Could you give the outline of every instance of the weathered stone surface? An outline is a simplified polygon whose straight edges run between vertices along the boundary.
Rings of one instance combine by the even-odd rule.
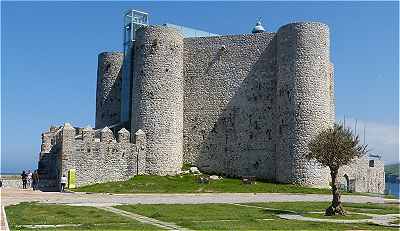
[[[119,136],[124,135],[118,143],[115,140],[112,132],[107,126],[99,132],[100,139],[95,139],[95,133],[93,129],[89,127],[83,129],[73,128],[70,124],[66,124],[60,129],[54,132],[53,137],[57,137],[47,153],[41,153],[41,159],[39,162],[39,171],[43,179],[50,180],[52,179],[58,181],[62,175],[68,175],[68,170],[75,169],[77,178],[77,186],[112,181],[125,180],[132,176],[144,173],[146,150],[141,146],[145,145],[145,134],[143,134],[138,145],[129,141],[129,132],[125,129],[120,129]],[[79,130],[83,130],[81,135],[76,135]]]
[[[253,176],[259,179],[267,179],[279,182],[321,187],[329,187],[329,170],[304,158],[309,141],[322,130],[332,126],[335,120],[334,68],[330,60],[329,29],[325,24],[313,22],[300,22],[282,26],[275,34],[270,32],[242,35],[184,38],[176,29],[160,26],[149,26],[138,30],[133,49],[133,70],[130,89],[132,93],[132,106],[130,126],[120,122],[121,78],[121,67],[123,58],[121,53],[103,53],[99,55],[96,109],[96,132],[90,128],[73,128],[69,123],[60,128],[53,128],[42,134],[41,165],[49,172],[63,173],[72,168],[79,168],[80,184],[120,179],[136,174],[171,175],[179,173],[183,162],[197,166],[201,172],[234,177]],[[384,187],[383,163],[377,161],[375,167],[368,167],[369,160],[359,159],[356,164],[344,167],[342,172],[355,181],[355,191],[383,192]],[[109,175],[100,177],[102,168]]]
[[[110,128],[106,127],[105,126],[102,130],[101,128],[100,135],[100,141],[109,142],[111,142],[115,141],[113,133]]]
[[[109,126],[114,124],[119,123],[120,119],[121,107],[121,86],[123,57],[123,53],[119,52],[102,52],[98,57],[97,83],[96,100],[96,113],[95,128],[102,128],[105,126]]]
[[[277,162],[277,180],[281,182],[290,182],[305,185],[323,186],[328,184],[329,179],[328,171],[312,161],[308,161],[302,156],[309,151],[307,146],[310,140],[321,131],[333,125],[331,114],[331,106],[330,95],[328,89],[329,81],[329,72],[331,68],[329,50],[329,30],[327,26],[321,23],[308,23],[294,23],[281,27],[278,32],[278,56],[277,60],[278,68],[277,99]]]
[[[135,131],[141,128],[145,132],[147,145],[146,168],[146,174],[167,175],[176,175],[182,166],[183,150],[183,38],[179,31],[175,29],[161,26],[150,26],[138,30],[135,44],[134,59],[134,78],[135,80],[133,94],[133,107],[131,126],[131,131]]]
[[[215,175],[211,175],[209,178],[211,179],[209,180],[220,180],[221,178],[219,176]]]
[[[364,157],[357,159],[352,163],[339,169],[338,180],[341,184],[346,184],[349,189],[356,192],[384,193],[385,187],[385,182],[384,165],[383,161],[375,159],[370,159],[365,156]]]
[[[122,129],[118,131],[118,142],[130,142],[130,132],[124,128],[122,128]]]
[[[199,169],[196,167],[190,167],[190,169],[189,169],[191,173],[198,174],[196,173],[200,173]]]
[[[274,172],[272,166],[273,150],[274,146],[271,133],[273,124],[272,114],[273,110],[272,105],[275,96],[274,88],[276,84],[275,55],[275,33],[261,33],[257,34],[185,39],[185,50],[184,121],[184,161],[196,165],[203,172],[221,174],[230,176],[253,175],[265,178],[274,178]]]
[[[254,175],[259,178],[272,179],[281,182],[291,182],[305,185],[328,186],[327,171],[316,164],[305,160],[302,156],[307,150],[307,142],[319,131],[332,125],[334,120],[333,99],[332,78],[329,74],[332,68],[329,58],[329,34],[327,26],[319,23],[296,23],[284,26],[276,33],[264,33],[245,35],[185,39],[185,53],[184,62],[185,66],[184,131],[184,161],[198,165],[202,171],[233,176]]]

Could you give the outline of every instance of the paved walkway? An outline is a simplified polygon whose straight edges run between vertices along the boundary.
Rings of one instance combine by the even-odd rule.
[[[0,230],[3,231],[9,231],[9,228],[5,213],[4,206],[1,206],[0,211]]]
[[[148,217],[122,210],[112,207],[98,207],[100,208],[107,211],[115,213],[121,216],[127,217],[138,221],[147,224],[153,225],[160,228],[168,230],[173,230],[190,231],[189,229],[182,227],[181,227],[174,223],[166,222],[158,220]]]
[[[2,199],[1,203],[5,206],[26,201],[38,201],[44,203],[50,203],[95,206],[110,206],[120,204],[191,204],[214,203],[240,203],[263,202],[280,202],[287,201],[291,202],[300,201],[331,201],[331,195],[309,194],[294,194],[272,193],[213,193],[191,194],[101,194],[95,193],[91,194],[83,193],[70,193],[44,192],[28,190],[14,189],[9,188],[7,189],[2,189],[1,194]],[[385,199],[377,197],[354,195],[342,195],[342,202],[361,203],[384,203],[386,202],[399,203],[399,200],[391,199]]]
[[[397,221],[399,218],[399,214],[389,214],[381,215],[377,214],[359,213],[354,213],[348,212],[348,214],[358,214],[370,216],[372,218],[362,219],[351,219],[347,220],[343,219],[330,219],[326,218],[322,219],[318,218],[306,217],[302,215],[298,214],[278,214],[277,216],[284,219],[305,221],[318,222],[338,223],[345,224],[366,223],[372,223],[385,226],[396,227],[400,227],[400,224],[392,224],[391,222]],[[313,212],[308,212],[311,213]]]

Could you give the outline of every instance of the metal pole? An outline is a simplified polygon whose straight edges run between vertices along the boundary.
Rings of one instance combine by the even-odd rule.
[[[343,119],[343,127],[347,126],[346,125],[345,122],[346,124],[346,119],[344,114]]]
[[[137,147],[137,152],[136,165],[137,167],[136,171],[137,169],[136,175],[140,174],[139,173],[138,170],[139,172],[139,155],[140,149],[141,148]]]
[[[354,134],[357,135],[357,118],[355,121]]]
[[[366,133],[365,135],[366,131],[366,126],[364,122],[364,130],[363,134],[364,132],[363,139],[363,143],[365,146],[366,138]]]

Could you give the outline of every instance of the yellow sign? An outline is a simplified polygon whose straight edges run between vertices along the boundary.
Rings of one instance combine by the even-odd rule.
[[[68,188],[71,189],[76,188],[76,170],[74,169],[70,169],[68,172]]]

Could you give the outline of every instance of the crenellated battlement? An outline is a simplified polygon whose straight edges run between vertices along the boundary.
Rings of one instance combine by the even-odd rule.
[[[62,126],[57,127],[51,126],[48,131],[43,132],[42,135],[41,153],[49,153],[52,147],[58,145],[69,136],[68,139],[74,138],[74,140],[80,141],[91,142],[100,143],[98,142],[109,143],[115,143],[113,142],[122,143],[131,143],[131,137],[130,133],[127,129],[123,128],[119,130],[115,136],[114,132],[110,128],[106,127],[99,129],[95,130],[89,126],[84,128],[76,127],[72,127],[68,122]],[[67,129],[69,131],[63,131]]]
[[[115,136],[112,130],[107,127],[101,129],[95,130],[89,126],[84,128],[73,127],[70,123],[66,123],[56,129],[50,129],[42,134],[42,147],[41,151],[42,169],[44,169],[43,165],[47,165],[51,159],[52,163],[46,174],[53,176],[57,179],[62,175],[67,175],[69,169],[74,169],[80,173],[77,177],[77,186],[107,181],[125,180],[134,175],[143,174],[145,169],[146,137],[145,133],[140,130],[134,136],[134,142],[131,142],[130,132],[124,128],[120,129]],[[57,166],[58,168],[52,167]]]

